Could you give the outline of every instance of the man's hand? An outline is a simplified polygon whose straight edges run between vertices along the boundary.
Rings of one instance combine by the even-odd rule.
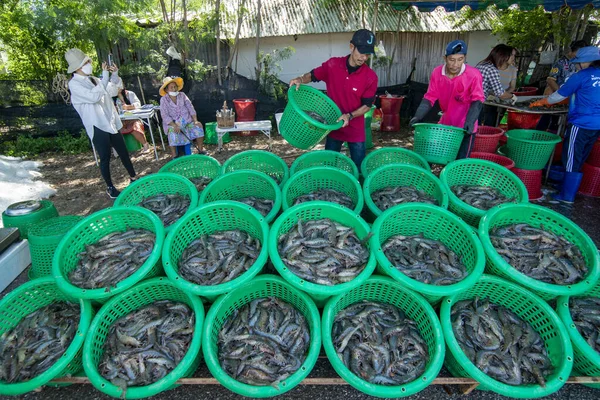
[[[290,87],[295,85],[296,87],[296,89],[297,91],[302,83],[302,78],[300,77],[297,78],[295,78],[290,81],[289,84]]]
[[[112,64],[112,65],[108,67],[108,70],[113,73],[117,73],[118,71],[118,67],[114,64]]]
[[[109,69],[109,67],[107,63],[105,62],[103,62],[102,65],[102,70],[104,71],[108,71]]]
[[[342,129],[343,128],[347,126],[348,126],[349,122],[350,119],[348,114],[346,113],[344,114],[343,114],[338,118],[336,122],[341,121],[343,121]]]
[[[529,105],[529,108],[540,107],[549,107],[550,105],[547,98],[544,98],[540,100],[534,102]]]
[[[410,127],[413,127],[416,123],[420,122],[418,121],[420,120],[415,117],[413,117],[409,122]]]

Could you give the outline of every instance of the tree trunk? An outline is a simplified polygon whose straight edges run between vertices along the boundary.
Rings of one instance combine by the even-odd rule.
[[[257,5],[256,29],[256,45],[255,54],[257,66],[256,69],[256,80],[260,82],[261,67],[261,63],[259,53],[260,43],[261,21],[261,16],[262,0],[258,0]]]
[[[221,66],[220,43],[220,8],[221,0],[216,0],[215,13],[216,11],[216,45],[217,67],[217,72],[218,82],[219,86],[222,86]]]
[[[390,63],[388,67],[388,71],[387,75],[388,81],[388,85],[390,85],[391,77],[391,73],[392,67],[397,49],[397,48],[400,43],[399,33],[400,29],[402,13],[398,11],[398,20],[397,27],[395,35],[395,42],[392,51]]]
[[[187,0],[182,0],[183,22],[184,40],[183,47],[182,56],[184,63],[189,51],[189,30],[187,16]]]
[[[375,36],[373,40],[377,41],[376,40],[376,28],[378,12],[378,1],[380,0],[375,0],[373,21],[371,27],[374,36]],[[374,56],[373,54],[370,58],[370,62],[369,67],[372,68]],[[377,43],[374,44],[377,45]]]
[[[244,7],[247,0],[241,0],[238,11],[238,15],[237,28],[233,48],[230,53],[226,68],[226,76],[229,76],[229,71],[230,71],[234,56],[237,54],[238,47],[239,41],[239,36],[244,15]]]
[[[590,4],[583,9],[583,16],[581,22],[579,31],[576,40],[581,40],[584,38],[589,22],[590,15],[593,8],[592,8]]]
[[[169,19],[164,0],[160,0],[161,10],[162,10],[163,18],[164,22],[168,24],[169,23]]]

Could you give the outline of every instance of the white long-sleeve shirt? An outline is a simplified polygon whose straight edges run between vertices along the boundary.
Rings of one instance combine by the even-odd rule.
[[[123,126],[116,109],[109,94],[106,89],[109,83],[109,75],[108,71],[103,71],[102,79],[75,74],[69,82],[69,87],[71,94],[71,102],[81,118],[89,138],[93,140],[94,130],[94,126],[109,133],[116,134]],[[96,84],[95,86],[90,79],[93,79]]]

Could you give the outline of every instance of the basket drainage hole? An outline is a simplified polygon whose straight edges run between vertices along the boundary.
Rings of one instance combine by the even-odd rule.
[[[300,280],[300,284],[303,285],[305,281],[304,280]]]
[[[402,387],[401,390],[402,392],[406,392],[406,388]]]
[[[451,304],[451,299],[448,299],[446,300],[448,304]]]
[[[576,328],[575,324],[571,324],[570,327],[574,329],[576,329]]]
[[[303,370],[301,371],[306,371],[306,367],[303,366],[301,369]]]
[[[572,357],[568,356],[567,359],[568,361],[572,361]]]
[[[287,268],[283,267],[285,268],[282,268],[283,271],[287,271]]]
[[[427,377],[425,375],[422,379],[423,381],[427,381]]]
[[[284,386],[285,388],[286,384],[285,382],[284,382],[282,382],[282,386]]]
[[[568,289],[571,289],[571,286],[567,286]]]
[[[559,377],[560,382],[561,381],[564,381],[563,377]]]
[[[103,388],[106,386],[103,382],[101,385],[102,389]]]

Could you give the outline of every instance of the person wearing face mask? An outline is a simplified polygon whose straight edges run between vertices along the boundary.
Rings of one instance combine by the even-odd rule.
[[[444,59],[446,64],[436,67],[432,72],[428,89],[414,116],[410,121],[411,126],[424,119],[437,100],[443,113],[439,123],[445,125],[463,128],[466,132],[458,154],[458,158],[465,158],[469,156],[474,143],[475,133],[477,129],[477,119],[481,111],[482,105],[485,100],[482,82],[482,75],[477,69],[466,64],[467,46],[463,40],[455,40],[447,45]]]
[[[568,118],[568,124],[566,130],[562,153],[562,161],[565,171],[560,193],[554,196],[555,199],[563,202],[572,203],[581,183],[583,176],[580,170],[591,151],[594,144],[600,136],[600,50],[592,45],[578,50],[575,57],[571,61],[578,71],[572,75],[559,89],[548,97],[533,103],[529,107],[549,106],[570,99]]]
[[[118,131],[123,127],[112,99],[107,90],[110,80],[114,84],[118,84],[118,78],[115,67],[110,67],[104,62],[102,66],[102,80],[92,76],[92,60],[77,48],[68,50],[65,54],[65,58],[68,64],[67,72],[73,75],[68,84],[71,95],[71,103],[82,119],[86,132],[98,154],[100,159],[100,172],[107,186],[106,192],[110,198],[115,199],[120,193],[114,186],[111,178],[110,167],[111,147],[115,149],[130,176],[131,181],[136,180],[136,174],[130,158],[122,134]],[[109,70],[114,71],[109,80]]]
[[[177,157],[177,146],[185,146],[189,144],[191,140],[194,140],[199,154],[207,154],[203,149],[204,131],[202,125],[197,119],[197,114],[189,98],[181,91],[183,87],[183,81],[181,77],[166,77],[164,80],[159,92],[162,97],[160,101],[160,107],[164,131],[167,132],[168,140],[172,157]]]

